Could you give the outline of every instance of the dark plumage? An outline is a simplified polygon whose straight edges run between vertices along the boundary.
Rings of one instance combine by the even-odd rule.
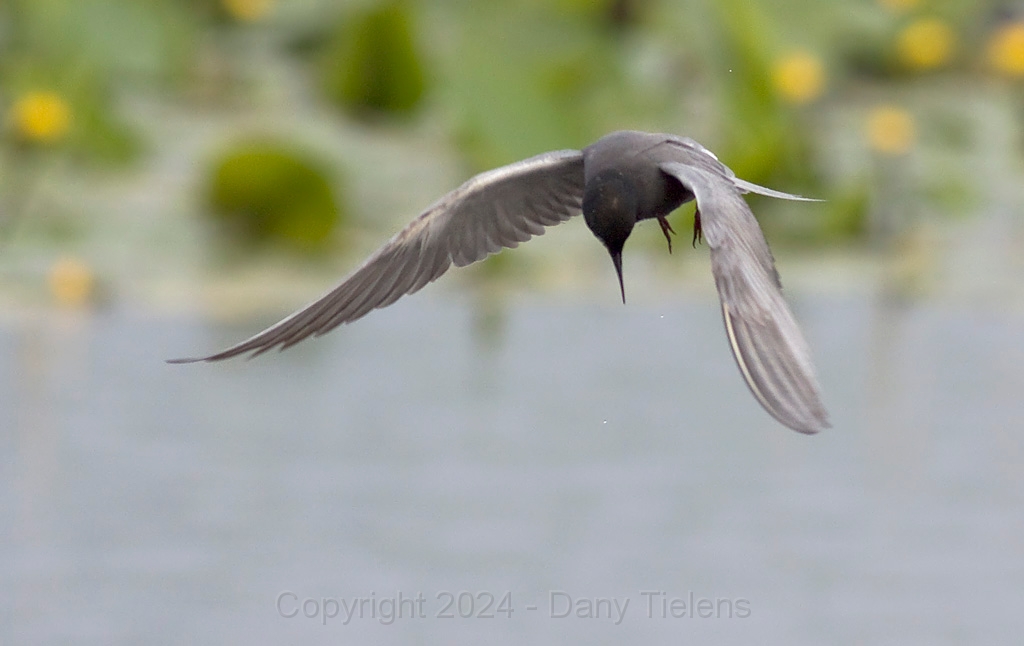
[[[638,220],[657,219],[671,247],[671,229],[664,217],[683,203],[696,199],[695,241],[702,233],[711,251],[712,270],[721,300],[726,333],[743,378],[760,404],[780,422],[797,431],[811,434],[829,426],[828,416],[822,404],[807,345],[781,293],[781,286],[768,245],[742,194],[750,192],[783,199],[806,200],[801,197],[768,189],[739,179],[709,151],[690,138],[622,130],[608,135],[582,150],[553,151],[475,176],[428,208],[327,294],[266,330],[217,354],[172,362],[219,361],[247,353],[260,354],[275,347],[286,348],[310,336],[320,335],[416,291],[442,275],[451,265],[464,266],[543,233],[544,229],[583,212],[587,226],[605,245],[614,263],[624,301],[621,258],[623,246]]]

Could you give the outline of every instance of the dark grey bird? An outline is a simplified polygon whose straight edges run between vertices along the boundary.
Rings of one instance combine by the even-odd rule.
[[[549,152],[475,176],[433,204],[325,295],[264,331],[215,355],[171,362],[217,361],[248,353],[254,356],[276,347],[287,348],[311,336],[318,336],[388,305],[437,279],[450,267],[472,264],[506,247],[512,248],[581,212],[589,229],[607,248],[615,267],[623,300],[622,250],[637,221],[657,219],[672,250],[671,227],[665,217],[682,204],[695,199],[694,243],[702,237],[707,242],[727,336],[741,374],[758,402],[781,423],[801,433],[814,433],[831,425],[821,400],[807,344],[783,296],[773,258],[760,227],[741,194],[750,192],[781,199],[808,200],[802,197],[765,188],[738,178],[707,149],[688,137],[619,130],[582,149]]]

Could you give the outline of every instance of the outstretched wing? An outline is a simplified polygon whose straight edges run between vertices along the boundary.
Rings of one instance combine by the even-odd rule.
[[[444,273],[451,265],[462,266],[475,262],[506,247],[513,247],[580,212],[584,182],[582,153],[573,149],[546,153],[477,175],[439,200],[393,237],[331,291],[268,329],[228,349],[206,357],[171,360],[175,363],[221,360],[252,352],[254,356],[276,347],[287,348],[312,335],[321,335],[341,324],[356,320],[374,309],[388,306],[402,296],[415,292]]]
[[[768,245],[758,224],[741,193],[760,192],[777,197],[797,198],[738,180],[708,152],[691,148],[678,154],[679,161],[661,162],[660,169],[677,179],[695,196],[704,237],[710,248],[712,269],[721,304],[726,331],[735,359],[750,390],[765,409],[780,422],[799,432],[814,433],[830,426],[827,413],[822,403],[807,344],[781,292],[781,286]]]

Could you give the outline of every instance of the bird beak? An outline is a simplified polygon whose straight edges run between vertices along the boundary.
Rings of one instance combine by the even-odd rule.
[[[622,270],[622,259],[621,251],[609,251],[619,280],[622,299],[623,304],[625,304],[625,298],[623,277]]]

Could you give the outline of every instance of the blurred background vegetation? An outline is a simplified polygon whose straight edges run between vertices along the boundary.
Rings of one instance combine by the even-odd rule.
[[[346,251],[363,254],[468,175],[547,150],[586,145],[610,130],[630,128],[681,133],[700,139],[744,179],[828,200],[817,211],[751,198],[771,242],[815,249],[900,249],[922,223],[978,217],[991,197],[993,138],[1019,158],[1018,126],[1024,104],[1024,4],[967,0],[356,0],[8,0],[0,4],[0,109],[4,115],[0,160],[0,293],[31,301],[47,298],[72,306],[148,292],[175,294],[173,276],[214,274],[251,263],[351,267]],[[500,273],[510,263],[502,254],[481,275]],[[658,235],[646,240],[661,252]]]

